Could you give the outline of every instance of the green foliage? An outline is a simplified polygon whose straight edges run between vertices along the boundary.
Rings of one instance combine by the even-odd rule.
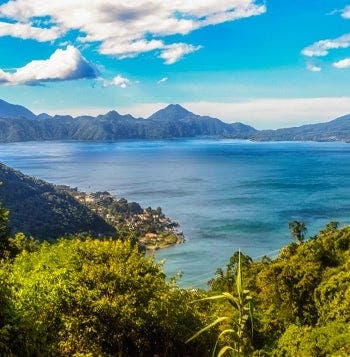
[[[9,225],[9,211],[4,208],[0,201],[0,258],[2,257],[4,252],[8,249],[8,244],[9,244],[8,240],[10,232]]]
[[[42,240],[46,240],[85,232],[95,236],[115,236],[115,229],[109,225],[100,217],[97,214],[78,202],[70,195],[57,189],[57,187],[43,181],[27,176],[0,163],[0,179],[3,183],[0,189],[0,199],[10,212],[10,227],[14,233],[22,232],[29,236],[33,236]],[[0,207],[0,217],[3,217],[3,211]]]
[[[305,241],[305,235],[306,234],[307,230],[305,223],[300,221],[293,221],[289,223],[289,228],[291,232],[292,237],[294,237],[299,244]]]
[[[244,270],[245,289],[249,289],[255,303],[254,326],[254,349],[263,353],[271,353],[284,355],[290,349],[291,356],[308,356],[306,347],[299,351],[296,346],[301,344],[296,333],[294,340],[291,328],[300,329],[299,337],[305,339],[306,330],[316,344],[319,334],[323,335],[327,332],[327,338],[337,344],[337,348],[324,347],[330,354],[345,350],[348,345],[347,335],[337,338],[336,332],[332,332],[332,323],[341,325],[343,329],[350,329],[350,227],[339,228],[338,222],[330,222],[319,234],[308,241],[304,241],[300,235],[301,227],[298,222],[299,239],[282,249],[276,259],[271,260],[265,259],[259,262],[253,262],[248,258]],[[213,291],[220,291],[226,284],[232,280],[231,266],[228,264],[227,271],[217,275],[211,283]],[[235,256],[230,260],[235,262]],[[289,343],[285,342],[289,337]]]
[[[232,292],[234,289],[238,271],[239,263],[243,269],[241,271],[242,275],[247,267],[248,268],[252,263],[254,261],[248,256],[238,251],[237,250],[230,258],[229,262],[226,267],[226,272],[222,268],[217,269],[215,278],[209,281],[208,285],[209,284],[212,290],[220,292],[225,291]]]
[[[218,347],[224,337],[230,336],[229,340],[231,345],[225,345],[218,351],[217,356],[219,357],[223,356],[228,352],[230,352],[237,356],[246,355],[251,348],[250,337],[247,331],[247,326],[249,319],[252,323],[252,306],[251,302],[252,298],[249,293],[249,290],[243,290],[242,278],[241,255],[239,251],[237,258],[237,263],[235,262],[236,256],[234,256],[230,263],[237,265],[236,279],[235,284],[235,295],[225,292],[219,295],[209,297],[202,299],[202,301],[211,300],[223,300],[228,303],[233,310],[228,316],[219,317],[214,321],[206,326],[186,341],[187,343],[194,340],[205,332],[220,324],[224,326],[218,337],[211,356],[215,356]]]
[[[41,243],[21,233],[10,236],[7,210],[0,206],[0,242],[1,246],[0,273],[0,355],[8,356],[65,355],[88,356],[207,356],[211,355],[298,356],[350,356],[350,227],[339,228],[338,222],[330,222],[316,237],[304,242],[302,225],[294,225],[297,241],[283,248],[275,259],[264,258],[257,262],[237,251],[231,258],[225,271],[220,269],[210,284],[212,289],[209,293],[179,288],[173,280],[168,284],[160,265],[144,255],[132,241],[96,240],[89,238],[62,239],[53,244]],[[135,231],[130,229],[120,233],[135,239]],[[161,210],[154,211],[149,209],[152,214],[162,215]],[[254,317],[250,314],[254,300]],[[254,340],[250,326],[254,323]]]
[[[23,252],[28,252],[28,253],[37,251],[39,249],[40,245],[39,241],[34,239],[33,237],[28,237],[26,236],[22,233],[18,233],[8,239],[9,243],[9,245],[8,249],[11,257],[14,257]]]
[[[42,243],[38,250],[31,253],[24,249],[14,260],[13,263],[1,266],[0,276],[6,276],[6,284],[10,292],[8,299],[13,307],[12,316],[17,316],[16,328],[21,332],[12,335],[6,346],[17,355],[33,354],[52,355],[73,355],[77,353],[99,355],[138,356],[158,354],[164,356],[207,355],[207,341],[201,340],[189,347],[184,344],[191,332],[207,321],[208,306],[190,305],[190,301],[203,297],[203,294],[179,289],[175,285],[166,283],[161,267],[153,262],[152,258],[147,258],[128,242],[72,239],[60,241],[54,244]]]
[[[333,322],[323,326],[314,328],[307,326],[299,327],[295,325],[290,326],[279,340],[276,355],[291,356],[306,356],[313,357],[338,356],[338,357],[350,355],[350,333],[349,324]]]

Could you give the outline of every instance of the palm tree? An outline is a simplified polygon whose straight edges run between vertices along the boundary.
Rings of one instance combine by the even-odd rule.
[[[295,221],[297,220],[289,222],[289,227],[291,235],[297,240],[298,244],[300,244],[304,242],[307,229],[304,221]]]

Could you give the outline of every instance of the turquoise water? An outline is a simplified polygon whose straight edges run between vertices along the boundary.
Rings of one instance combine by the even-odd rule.
[[[161,207],[168,216],[179,221],[188,241],[184,244],[157,252],[157,259],[166,259],[164,268],[170,277],[179,271],[184,272],[180,282],[184,286],[205,287],[207,282],[214,274],[217,267],[224,266],[231,254],[240,249],[255,258],[267,254],[274,255],[279,248],[289,242],[288,222],[292,220],[304,220],[308,226],[310,235],[314,234],[330,220],[336,220],[344,224],[350,224],[350,145],[342,143],[254,143],[246,141],[222,140],[166,140],[160,141],[86,142],[37,142],[0,144],[0,161],[25,173],[58,184],[66,184],[87,191],[107,190],[117,195],[140,202],[144,206]]]

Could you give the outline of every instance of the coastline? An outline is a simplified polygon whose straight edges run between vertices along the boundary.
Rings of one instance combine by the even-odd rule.
[[[179,230],[179,223],[164,215],[161,208],[153,209],[151,207],[143,208],[136,202],[130,202],[123,198],[118,198],[107,191],[91,193],[87,193],[64,185],[58,187],[72,196],[76,200],[96,213],[108,223],[117,229],[118,232],[132,239],[136,239],[140,247],[148,251],[154,251],[171,247],[185,242],[185,237],[182,231]]]
[[[157,236],[152,238],[148,241],[147,242],[147,238],[140,238],[139,243],[145,247],[146,251],[150,252],[154,252],[161,249],[165,249],[170,248],[177,245],[185,243],[186,239],[183,233],[184,232],[177,232],[175,231],[171,233],[164,239],[160,238]],[[146,239],[146,241],[143,240]]]

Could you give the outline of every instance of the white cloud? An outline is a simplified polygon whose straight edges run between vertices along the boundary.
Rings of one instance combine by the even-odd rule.
[[[350,58],[346,58],[346,59],[341,60],[334,63],[333,62],[333,67],[338,68],[336,69],[340,69],[349,68],[350,66]]]
[[[102,54],[115,56],[121,59],[135,57],[141,53],[147,52],[155,50],[164,48],[164,42],[157,40],[153,40],[147,41],[143,39],[137,41],[129,42],[107,41],[103,41],[99,49],[100,53]],[[85,38],[80,40],[85,41]]]
[[[188,45],[184,43],[177,43],[167,46],[166,46],[164,50],[162,50],[160,57],[164,60],[165,64],[169,65],[174,63],[181,59],[187,54],[194,52],[200,49],[201,47],[202,46],[198,46]]]
[[[0,85],[8,82],[8,75],[7,73],[0,69]]]
[[[306,56],[311,57],[315,56],[317,57],[326,56],[330,53],[328,52],[333,49],[346,48],[350,47],[350,34],[346,34],[344,35],[339,37],[335,39],[329,39],[323,40],[316,42],[310,46],[307,47],[302,50],[302,54]]]
[[[10,36],[19,38],[24,39],[35,39],[40,42],[43,42],[55,40],[60,34],[60,31],[58,27],[45,28],[35,27],[28,23],[12,23],[4,22],[0,21],[0,37],[5,36]]]
[[[322,98],[264,98],[230,103],[224,102],[185,102],[179,103],[189,110],[200,115],[207,115],[218,118],[226,122],[242,122],[253,126],[259,129],[270,129],[302,125],[312,123],[326,122],[337,117],[350,113],[350,97],[326,97]],[[69,108],[53,110],[46,108],[37,108],[36,113],[45,112],[52,114],[70,114],[75,116],[80,115],[97,115],[115,109],[119,112],[125,114],[131,114],[137,117],[148,117],[156,111],[168,105],[168,103],[161,103],[138,103],[133,105],[113,107],[97,107]]]
[[[157,80],[157,84],[160,84],[165,82],[168,81],[168,77],[165,77],[161,78],[158,82]]]
[[[8,85],[23,84],[36,85],[44,82],[61,81],[90,78],[96,78],[97,74],[96,68],[84,58],[76,48],[72,46],[68,46],[65,50],[61,49],[56,50],[47,60],[34,60],[23,67],[19,68],[14,72],[5,72],[0,69],[0,83]]]
[[[322,70],[323,69],[319,66],[311,64],[308,64],[307,67],[308,70],[312,72],[321,72]]]
[[[341,16],[346,19],[350,19],[350,5],[348,6],[346,6],[341,12]]]
[[[121,88],[125,89],[131,83],[129,79],[126,78],[121,76],[122,75],[116,75],[111,81],[103,80],[103,86],[107,87],[112,86],[118,86]]]
[[[77,30],[79,34],[78,40],[87,43],[98,43],[100,53],[120,58],[136,56],[141,53],[157,50],[161,50],[161,56],[168,64],[172,63],[198,48],[188,44],[181,44],[182,52],[178,43],[165,43],[163,39],[171,35],[185,35],[196,29],[203,27],[263,14],[266,10],[265,4],[258,4],[256,0],[175,0],[171,1],[159,0],[100,0],[91,1],[87,4],[86,0],[62,0],[58,1],[32,0],[11,0],[0,6],[0,17],[14,23],[13,26],[20,26],[24,25],[31,29],[26,35],[23,29],[16,32],[14,27],[0,31],[0,35],[11,32],[11,36],[16,36],[22,38],[34,38],[40,41],[48,41],[60,38],[71,30]],[[39,26],[39,30],[35,30],[35,26]],[[186,50],[184,46],[190,46]]]
[[[126,78],[119,75],[115,76],[112,81],[113,85],[114,85],[118,86],[122,88],[126,88],[130,83],[129,79]]]

